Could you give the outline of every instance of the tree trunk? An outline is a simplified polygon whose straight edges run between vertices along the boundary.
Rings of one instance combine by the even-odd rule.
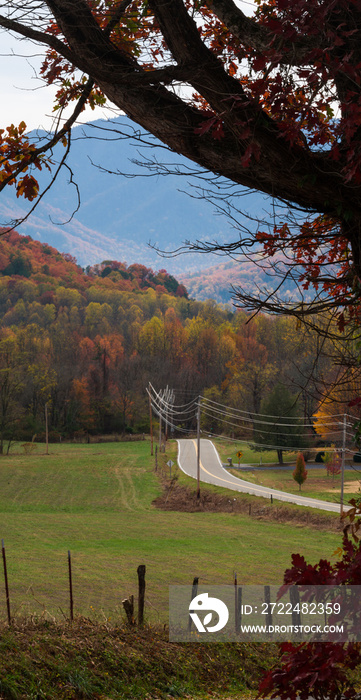
[[[283,450],[281,449],[277,449],[277,453],[279,462],[279,464],[283,464]]]

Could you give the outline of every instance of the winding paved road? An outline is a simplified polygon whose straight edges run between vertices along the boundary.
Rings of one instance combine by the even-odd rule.
[[[213,443],[209,440],[205,439],[201,439],[200,444],[200,481],[224,487],[229,489],[254,495],[270,499],[271,493],[274,498],[278,500],[327,511],[340,512],[340,504],[328,502],[312,498],[296,495],[250,483],[230,474],[223,467],[218,453]],[[178,439],[178,464],[184,473],[193,478],[197,479],[197,441],[189,439]]]

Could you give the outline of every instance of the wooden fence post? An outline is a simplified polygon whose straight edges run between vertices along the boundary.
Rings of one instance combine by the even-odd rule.
[[[74,617],[73,614],[73,598],[72,577],[71,556],[70,550],[68,550],[68,563],[69,583],[70,604],[70,618],[73,622]]]
[[[145,579],[146,565],[139,565],[137,570],[138,578],[138,625],[142,626],[144,622],[144,612],[145,590]]]
[[[128,622],[130,625],[134,625],[134,596],[132,595],[128,597],[129,598],[123,600],[122,603],[124,610],[125,610]]]
[[[2,539],[2,553],[4,572],[6,601],[7,607],[8,623],[11,624],[10,603],[9,591],[8,582],[7,572],[6,559],[5,550],[4,539]]]
[[[194,577],[192,587],[192,596],[191,600],[192,600],[197,596],[198,586],[199,577]],[[188,626],[188,632],[190,632],[192,627],[193,622],[191,617],[189,615]]]
[[[265,585],[264,588],[264,598],[265,602],[267,605],[266,622],[266,626],[268,627],[272,625],[272,614],[270,604],[271,604],[270,587],[269,585]]]
[[[239,617],[238,596],[238,587],[237,574],[235,571],[234,577],[235,597],[235,632],[238,633],[240,628],[239,623]]]
[[[293,626],[300,626],[301,622],[301,613],[296,611],[300,609],[300,602],[299,591],[296,585],[292,585],[289,590],[290,600],[292,607],[292,622]]]
[[[236,621],[238,632],[240,629],[242,618],[242,586],[237,586],[237,616]]]

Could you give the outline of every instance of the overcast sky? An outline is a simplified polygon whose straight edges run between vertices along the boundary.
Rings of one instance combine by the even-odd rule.
[[[26,40],[17,40],[7,32],[0,32],[0,82],[1,110],[0,127],[6,127],[12,123],[18,125],[23,119],[29,129],[43,128],[50,131],[54,120],[53,105],[56,88],[44,85],[36,76],[42,61],[41,48]],[[93,111],[89,108],[82,114],[81,121],[89,121],[99,118],[111,118],[111,111],[99,108]],[[238,0],[237,4],[248,14],[251,14],[254,6],[252,0]]]
[[[23,119],[29,129],[42,128],[51,130],[54,118],[53,105],[56,88],[52,86],[47,86],[35,76],[42,62],[41,48],[30,42],[23,40],[17,40],[7,32],[1,32],[0,37],[0,81],[1,111],[0,126],[5,127],[12,123],[18,125]],[[102,109],[93,111],[89,108],[82,114],[82,121],[89,121],[102,116],[106,118],[110,118],[110,113]]]

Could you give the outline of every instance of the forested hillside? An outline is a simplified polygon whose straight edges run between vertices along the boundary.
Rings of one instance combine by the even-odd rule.
[[[275,288],[275,277],[265,271],[261,265],[257,266],[251,261],[242,261],[228,260],[196,272],[184,272],[179,274],[179,279],[187,288],[189,295],[199,300],[213,299],[219,303],[232,303],[236,290],[240,286],[249,294],[256,288],[270,291]],[[299,291],[291,280],[285,283],[284,288],[286,299],[299,299]],[[304,299],[308,299],[306,292]]]
[[[21,223],[21,232],[73,254],[82,266],[112,257],[153,267],[159,265],[159,255],[149,246],[149,242],[163,250],[172,250],[183,244],[185,239],[215,239],[223,241],[230,240],[232,229],[229,221],[224,217],[215,216],[214,207],[208,202],[188,196],[183,190],[193,193],[185,178],[180,185],[179,176],[155,177],[143,177],[149,171],[131,162],[135,159],[161,158],[162,150],[143,145],[135,140],[121,137],[122,133],[135,133],[138,126],[124,115],[109,122],[101,120],[74,128],[68,164],[75,174],[76,187],[69,181],[68,170],[61,171],[54,184],[41,200],[35,211]],[[27,212],[26,205],[11,186],[2,195],[0,202],[0,225],[6,225],[15,218],[23,219]],[[273,209],[265,196],[254,193],[242,198],[242,209],[254,217],[264,216],[264,209]],[[197,270],[219,262],[219,257],[188,254],[186,258],[187,270]],[[184,257],[171,257],[166,261],[167,269],[176,275],[184,269]],[[187,159],[173,155],[171,160],[176,162],[182,171],[187,170]],[[59,162],[63,156],[64,147],[60,143],[54,150],[54,161]],[[47,186],[47,172],[37,172],[41,189]],[[135,173],[139,177],[131,178],[111,175],[119,170],[126,173]],[[78,209],[78,190],[82,206]],[[101,170],[96,167],[97,163],[105,167]],[[39,131],[31,135],[37,139]],[[46,137],[42,131],[39,136]]]
[[[315,380],[332,379],[332,372],[327,354],[320,354],[319,340],[309,331],[306,337],[292,319],[259,315],[252,320],[241,310],[234,311],[210,301],[200,302],[189,299],[185,288],[164,270],[155,272],[141,265],[129,265],[115,261],[105,261],[83,271],[71,256],[62,254],[49,246],[12,232],[1,236],[0,255],[0,450],[6,438],[30,439],[35,433],[40,440],[44,434],[44,408],[48,404],[50,436],[54,439],[82,434],[142,431],[149,430],[148,400],[145,389],[150,380],[158,388],[170,387],[175,390],[176,403],[182,404],[202,393],[244,410],[259,412],[262,400],[280,383],[284,392],[297,398],[300,415],[310,416],[317,407],[319,394],[314,380],[308,380],[317,356],[317,371],[313,373]],[[216,425],[205,416],[202,420],[205,430],[235,431],[225,425]],[[191,414],[188,427],[195,424]]]

